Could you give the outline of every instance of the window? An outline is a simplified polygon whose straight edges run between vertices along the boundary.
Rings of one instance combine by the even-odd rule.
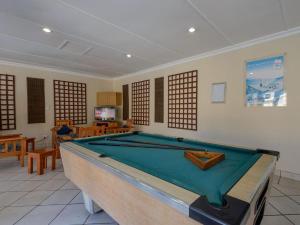
[[[44,79],[34,78],[27,77],[27,98],[28,118],[28,122],[29,124],[34,123],[45,123],[45,96],[44,83]]]
[[[149,125],[149,116],[150,110],[149,106],[150,102],[149,90],[150,86],[150,80],[143,80],[145,81],[136,82],[132,83],[132,117],[134,124],[139,125]]]
[[[177,74],[168,76],[168,127],[173,128],[192,130],[197,130],[197,92],[198,74],[197,70],[193,71]]]
[[[15,93],[15,76],[13,75],[6,75],[0,74],[0,102],[1,100],[0,109],[0,130],[15,130],[16,128],[16,114]]]
[[[127,84],[125,85],[123,85],[122,88],[123,92],[122,90],[123,94],[123,120],[125,120],[129,119],[129,87],[128,87],[129,85]]]
[[[67,119],[72,120],[75,125],[80,124],[87,124],[87,107],[86,84],[84,83],[71,82],[58,80],[54,80],[54,100],[55,120],[62,120]]]
[[[162,78],[156,78],[155,81],[155,118],[155,122],[163,123],[164,121],[164,77],[160,77]]]

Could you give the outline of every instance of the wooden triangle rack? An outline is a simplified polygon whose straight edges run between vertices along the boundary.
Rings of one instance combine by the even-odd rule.
[[[204,170],[205,170],[213,166],[218,163],[224,159],[225,159],[225,155],[223,153],[211,152],[206,152],[192,151],[188,151],[188,150],[184,152],[185,159],[186,158],[192,161],[193,164]]]

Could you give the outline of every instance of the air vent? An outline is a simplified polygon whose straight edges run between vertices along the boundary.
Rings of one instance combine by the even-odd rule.
[[[59,49],[70,52],[76,54],[83,55],[90,51],[92,48],[90,46],[74,42],[67,40],[63,41],[59,47]]]

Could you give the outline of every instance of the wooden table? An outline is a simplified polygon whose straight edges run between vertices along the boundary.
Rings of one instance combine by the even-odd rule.
[[[54,170],[56,167],[56,149],[50,148],[47,148],[43,149],[37,150],[34,152],[29,152],[28,155],[28,173],[33,173],[33,159],[36,159],[37,161],[37,173],[38,175],[42,175],[44,173],[44,169],[48,168],[47,167],[47,157],[51,156],[52,158],[52,165],[51,169]]]

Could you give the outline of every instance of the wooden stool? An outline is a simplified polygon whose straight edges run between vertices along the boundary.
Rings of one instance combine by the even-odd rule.
[[[52,157],[52,165],[51,169],[54,170],[56,167],[56,149],[50,148],[46,148],[44,149],[37,150],[34,152],[29,152],[28,155],[28,173],[33,173],[33,159],[36,159],[37,161],[37,173],[38,175],[42,175],[44,173],[44,169],[47,168],[47,157],[50,156]]]

